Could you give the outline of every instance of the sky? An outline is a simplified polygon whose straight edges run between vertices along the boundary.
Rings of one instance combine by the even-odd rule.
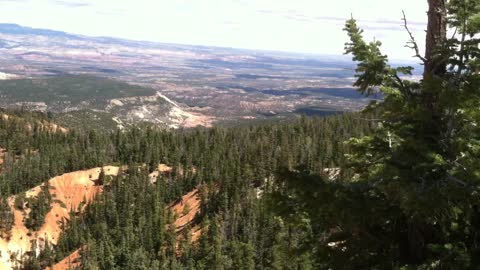
[[[254,49],[272,50],[329,55],[342,55],[347,36],[342,30],[345,20],[353,16],[365,31],[365,37],[370,40],[374,39],[382,41],[384,53],[388,54],[391,59],[404,60],[412,59],[413,52],[404,46],[409,38],[402,24],[402,9],[406,14],[409,26],[423,51],[425,37],[427,0],[238,0],[55,0],[0,0],[0,23],[14,23],[26,26],[56,30],[91,36],[106,36],[148,41]]]

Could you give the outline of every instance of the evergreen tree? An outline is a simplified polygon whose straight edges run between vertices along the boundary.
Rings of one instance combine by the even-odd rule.
[[[3,233],[8,233],[11,229],[14,223],[14,217],[11,209],[6,198],[0,196],[0,236],[2,232]]]
[[[379,41],[364,42],[361,30],[354,19],[347,21],[345,29],[350,37],[350,42],[346,44],[346,52],[352,54],[357,64],[355,85],[365,96],[380,92],[385,96],[383,101],[373,102],[366,111],[377,113],[377,126],[371,135],[351,139],[348,145],[352,150],[349,156],[349,163],[353,170],[352,178],[333,183],[304,169],[282,173],[278,179],[286,181],[278,187],[274,204],[282,215],[291,218],[290,222],[298,222],[304,212],[314,226],[315,237],[310,244],[311,249],[317,248],[319,267],[343,266],[352,269],[364,268],[469,269],[478,267],[478,249],[476,243],[479,217],[478,204],[480,142],[479,138],[480,116],[478,108],[480,100],[480,85],[478,51],[479,40],[475,37],[480,31],[480,5],[478,1],[461,0],[457,1],[428,0],[429,5],[426,54],[421,56],[414,38],[408,30],[408,22],[404,19],[406,31],[410,36],[409,44],[418,58],[424,65],[423,79],[419,82],[406,80],[403,75],[411,75],[412,67],[393,67],[389,65],[387,56],[381,53]],[[448,27],[457,29],[455,35],[449,39],[446,35]],[[287,206],[291,211],[282,212]]]

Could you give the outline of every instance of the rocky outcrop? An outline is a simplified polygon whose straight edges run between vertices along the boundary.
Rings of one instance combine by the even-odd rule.
[[[186,127],[187,128],[199,126],[211,127],[213,122],[213,118],[201,114],[188,111],[188,108],[182,107],[164,95],[158,92],[152,96],[133,97],[119,98],[110,100],[105,110],[115,115],[114,120],[118,125],[118,127],[123,127],[127,124],[137,123],[139,121],[143,121],[166,126],[172,128]]]

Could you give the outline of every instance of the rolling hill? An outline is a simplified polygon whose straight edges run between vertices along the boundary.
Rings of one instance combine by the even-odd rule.
[[[85,126],[114,129],[118,127],[122,128],[128,125],[143,123],[153,123],[160,126],[177,128],[183,126],[208,125],[208,119],[202,122],[201,117],[187,112],[180,106],[155,90],[147,87],[137,86],[110,79],[84,75],[66,75],[47,78],[0,80],[0,107],[11,108],[20,108],[29,110],[55,113],[57,120],[67,126]]]

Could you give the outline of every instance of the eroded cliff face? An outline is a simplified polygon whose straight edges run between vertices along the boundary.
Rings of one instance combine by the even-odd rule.
[[[53,198],[52,208],[45,217],[45,222],[38,231],[30,231],[25,225],[25,220],[26,214],[30,211],[27,204],[24,210],[18,210],[14,206],[16,196],[9,197],[9,204],[14,214],[14,224],[10,232],[8,237],[0,238],[0,270],[12,269],[14,265],[13,261],[26,252],[34,250],[37,251],[43,247],[47,241],[52,244],[56,244],[61,232],[61,225],[70,219],[70,211],[83,211],[80,207],[82,203],[87,203],[93,199],[95,195],[102,191],[102,186],[96,184],[102,169],[101,167],[92,169],[74,172],[55,177],[49,180],[50,192]],[[111,166],[105,166],[103,169],[105,175],[118,175],[120,167]],[[26,192],[26,197],[28,198],[37,196],[41,190],[41,186],[38,186]],[[32,246],[32,242],[36,242],[36,246]]]
[[[196,189],[185,195],[179,200],[170,205],[168,209],[172,210],[176,217],[174,224],[177,230],[180,230],[191,222],[200,209],[200,204],[199,191]]]
[[[200,194],[198,189],[194,189],[194,190],[186,194],[180,199],[168,205],[167,209],[171,210],[175,217],[175,222],[171,225],[174,226],[179,240],[183,237],[186,229],[189,229],[188,233],[190,234],[192,243],[198,240],[202,233],[200,226],[195,222],[195,218],[201,209],[201,201]],[[52,269],[47,268],[47,270],[67,270],[71,268],[80,266],[81,258],[80,249],[78,249],[62,260],[54,265]],[[165,165],[161,164],[155,172],[155,174],[169,172],[172,168]]]
[[[67,270],[72,269],[81,265],[81,249],[77,249],[71,254],[56,264],[51,268],[47,268],[46,270]]]
[[[68,173],[53,178],[48,181],[50,187],[49,191],[53,200],[50,211],[46,214],[44,223],[38,231],[30,231],[25,224],[25,220],[30,210],[28,204],[24,204],[24,210],[15,209],[15,199],[21,195],[11,196],[8,201],[14,215],[14,223],[12,229],[0,238],[0,270],[12,269],[15,265],[15,261],[27,252],[34,251],[38,253],[44,247],[46,242],[56,245],[62,230],[62,224],[66,224],[72,212],[81,213],[88,204],[95,196],[103,191],[103,186],[99,185],[98,181],[102,168],[106,176],[116,176],[127,167],[106,166]],[[200,211],[201,203],[199,190],[195,189],[176,201],[171,203],[167,208],[172,211],[175,217],[174,225],[179,236],[184,234],[185,229],[189,228],[192,241],[196,241],[201,234],[201,230],[195,222],[195,218]],[[78,266],[80,259],[80,250],[77,250],[52,268],[58,270],[67,269],[71,266]],[[150,174],[150,180],[153,185],[159,175],[170,173],[173,168],[161,163],[155,171]],[[25,198],[37,197],[45,184],[42,184],[25,192]]]

